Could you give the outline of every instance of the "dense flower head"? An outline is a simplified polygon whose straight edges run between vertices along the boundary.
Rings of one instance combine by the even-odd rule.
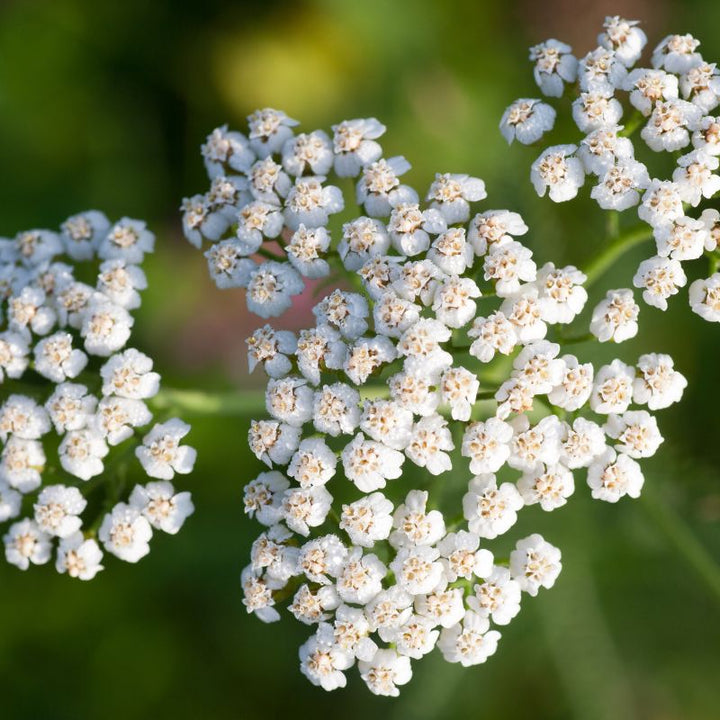
[[[668,35],[653,50],[648,66],[638,66],[647,38],[637,22],[614,16],[606,18],[595,49],[577,60],[569,46],[555,39],[530,48],[534,77],[542,93],[550,99],[564,94],[572,96],[572,117],[583,139],[544,148],[531,168],[530,179],[540,197],[546,194],[556,203],[575,199],[584,183],[591,185],[589,194],[603,210],[636,216],[651,228],[645,231],[642,224],[627,231],[640,239],[654,235],[658,252],[640,263],[633,281],[647,304],[666,311],[669,298],[686,285],[685,263],[699,264],[707,255],[711,276],[695,281],[688,290],[690,308],[706,321],[720,322],[720,314],[714,311],[711,287],[720,262],[717,240],[707,234],[718,231],[717,210],[703,205],[720,192],[717,156],[720,152],[720,123],[714,114],[720,103],[720,72],[715,64],[704,60],[699,50],[700,41],[690,35]],[[521,98],[509,106],[500,120],[500,131],[506,139],[534,144],[553,128],[557,111],[546,101]],[[666,172],[652,176],[648,168],[661,168],[654,154],[666,155]]]
[[[134,321],[131,313],[141,305],[141,293],[148,285],[141,267],[145,254],[153,251],[155,238],[142,221],[124,218],[113,224],[100,211],[89,211],[69,217],[57,232],[34,229],[0,241],[0,388],[0,522],[8,524],[3,536],[7,561],[22,569],[54,559],[57,571],[82,580],[92,579],[102,568],[103,550],[133,563],[148,552],[153,528],[174,534],[193,509],[188,492],[176,493],[170,482],[137,484],[131,493],[125,490],[128,454],[135,448],[147,476],[170,479],[175,472],[190,472],[194,461],[194,449],[175,446],[178,422],[187,433],[189,426],[176,419],[153,426],[152,398],[160,391],[160,378],[150,357],[128,345]]]
[[[253,265],[247,276],[301,272],[295,245],[314,250],[301,256],[335,274],[340,288],[325,290],[314,302],[311,326],[294,333],[263,324],[248,339],[249,369],[262,367],[268,377],[265,396],[268,418],[251,420],[248,438],[252,451],[266,467],[251,476],[244,493],[245,512],[263,526],[242,576],[245,608],[266,622],[279,620],[281,606],[315,631],[299,650],[301,672],[313,683],[329,690],[346,686],[345,672],[355,664],[372,693],[395,696],[412,675],[412,663],[437,647],[446,660],[467,666],[482,663],[495,652],[503,626],[519,613],[521,597],[552,586],[561,570],[560,550],[535,533],[518,541],[508,560],[493,555],[491,541],[512,532],[526,505],[549,513],[567,505],[581,474],[592,497],[613,502],[624,496],[637,497],[643,481],[639,461],[655,453],[663,439],[650,411],[677,401],[685,383],[666,355],[644,355],[636,366],[619,358],[596,368],[579,345],[576,355],[565,351],[566,326],[582,324],[602,342],[622,342],[638,332],[638,309],[631,289],[615,289],[589,314],[586,274],[575,267],[536,262],[532,250],[518,239],[529,231],[519,213],[476,206],[488,196],[483,181],[464,174],[438,173],[426,193],[401,183],[410,163],[399,157],[385,159],[376,140],[384,129],[375,119],[337,124],[334,142],[323,130],[292,136],[289,124],[282,126],[286,144],[262,155],[264,166],[275,163],[273,193],[261,198],[282,221],[264,236],[286,250],[288,261],[256,244],[237,261]],[[590,172],[577,145],[551,147],[532,171],[538,187],[563,196],[575,195]],[[583,74],[600,83],[601,67],[618,47],[624,54],[602,83],[624,75],[642,37],[634,25],[610,18],[605,42],[613,46],[583,61]],[[553,43],[533,49],[539,80],[552,91],[575,78],[568,47]],[[606,144],[624,151],[624,166],[603,162],[609,193],[643,172],[615,132]],[[301,223],[288,202],[292,189],[310,182],[319,201],[328,188],[331,201]],[[358,177],[355,193],[360,215],[352,217],[332,180],[333,167],[337,175]],[[227,231],[234,235],[243,210],[259,200],[248,197],[233,208]],[[292,304],[290,294],[267,305],[258,314],[264,318]],[[252,187],[251,178],[230,174],[233,187]],[[255,288],[246,283],[251,310]],[[350,158],[367,141],[367,151]]]

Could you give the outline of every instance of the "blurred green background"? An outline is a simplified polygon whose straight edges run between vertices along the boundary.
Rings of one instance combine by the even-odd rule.
[[[606,13],[642,18],[652,45],[670,32],[690,32],[700,37],[706,59],[720,58],[720,3],[554,1],[505,3],[464,0],[185,2],[125,0],[121,3],[72,0],[3,0],[0,9],[0,236],[33,227],[56,227],[67,215],[90,207],[149,220],[160,241],[146,269],[151,283],[137,327],[136,345],[154,356],[167,386],[247,389],[261,380],[246,378],[244,340],[253,321],[245,317],[242,293],[217,292],[207,279],[203,260],[180,236],[177,209],[181,198],[207,188],[198,147],[210,129],[225,122],[242,130],[245,114],[266,104],[284,109],[310,130],[350,117],[378,116],[390,129],[383,142],[388,155],[404,153],[413,164],[411,183],[426,188],[436,171],[469,172],[488,182],[488,207],[510,207],[523,213],[531,227],[529,243],[540,259],[582,263],[602,245],[604,218],[587,200],[558,206],[535,196],[526,177],[538,148],[507,148],[496,129],[503,108],[516,97],[537,95],[527,60],[527,47],[552,35],[568,40],[580,55],[590,50]],[[556,587],[531,602],[504,632],[499,651],[486,665],[466,670],[443,663],[437,653],[415,665],[416,678],[396,702],[372,697],[352,670],[349,690],[328,695],[308,684],[298,672],[297,649],[309,630],[290,620],[267,627],[244,614],[238,578],[259,527],[242,516],[242,487],[260,468],[244,449],[247,418],[195,418],[191,440],[201,451],[195,474],[184,484],[193,490],[197,511],[177,538],[155,537],[151,554],[136,567],[114,561],[92,584],[75,583],[48,566],[25,573],[0,563],[0,718],[13,720],[326,717],[449,718],[620,720],[712,720],[720,717],[720,597],[676,549],[685,528],[720,561],[720,384],[717,379],[719,330],[699,320],[679,297],[666,315],[643,305],[640,338],[618,349],[627,361],[649,348],[670,353],[691,383],[683,403],[659,415],[666,442],[655,460],[646,463],[647,496],[613,506],[591,502],[582,482],[569,507],[549,516],[526,509],[516,533],[538,530],[564,550],[564,570]],[[612,271],[615,286],[628,285],[642,251]],[[566,125],[557,141],[577,138]],[[668,511],[686,525],[667,524]]]

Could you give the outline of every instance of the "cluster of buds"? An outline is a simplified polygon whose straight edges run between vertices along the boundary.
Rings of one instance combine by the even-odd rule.
[[[632,281],[646,303],[666,311],[668,299],[688,283],[682,263],[708,256],[710,276],[694,281],[689,288],[689,303],[693,311],[708,321],[720,322],[720,214],[717,209],[701,206],[720,191],[720,118],[711,114],[720,104],[720,72],[714,63],[707,63],[697,50],[700,42],[689,35],[669,35],[653,51],[649,67],[635,67],[648,40],[636,22],[615,17],[607,17],[596,48],[578,60],[568,45],[553,39],[531,48],[535,80],[542,93],[552,98],[572,94],[572,117],[583,136],[578,142],[547,147],[532,165],[531,180],[539,195],[547,193],[555,203],[574,199],[587,177],[595,180],[589,195],[605,210],[622,212],[634,208],[656,243],[656,255],[641,262]],[[534,143],[555,125],[556,110],[540,99],[519,99],[506,110],[499,125],[508,142]],[[669,153],[672,160],[666,178],[653,177],[635,150],[643,151],[643,143],[633,143],[631,136],[641,125],[640,137],[650,151]],[[606,300],[628,319],[639,310],[632,299],[632,290],[624,289]],[[624,333],[634,334],[631,318]],[[611,335],[596,333],[601,341],[610,339]]]
[[[175,534],[193,509],[189,492],[176,493],[170,481],[176,473],[191,472],[196,451],[179,443],[191,427],[175,417],[142,431],[154,419],[147,402],[159,392],[160,378],[150,357],[128,346],[134,320],[130,312],[141,306],[140,292],[148,286],[141,264],[146,253],[153,251],[154,237],[143,222],[124,218],[113,225],[101,212],[89,211],[66,219],[59,232],[31,230],[0,242],[0,449],[0,524],[12,521],[4,535],[6,560],[24,570],[32,564],[46,564],[54,555],[57,571],[85,580],[93,578],[102,567],[103,549],[123,560],[135,563],[148,552],[153,529]],[[150,482],[136,485],[123,501],[128,456],[133,450]]]
[[[249,138],[223,128],[214,132],[202,150],[214,182],[210,194],[185,202],[185,225],[190,241],[213,240],[207,256],[218,285],[246,287],[249,308],[262,317],[279,314],[292,302],[285,278],[317,277],[336,264],[343,287],[327,292],[313,307],[314,326],[296,333],[264,325],[248,339],[250,370],[262,365],[269,378],[265,395],[268,418],[251,421],[248,445],[267,468],[245,486],[245,512],[264,526],[241,578],[247,610],[268,623],[279,619],[279,605],[315,631],[300,649],[300,669],[311,682],[329,691],[346,685],[345,671],[357,662],[361,677],[375,694],[396,695],[412,674],[411,663],[437,647],[447,661],[468,666],[484,662],[496,649],[502,627],[519,613],[521,597],[552,586],[561,570],[561,551],[536,533],[518,540],[508,557],[497,556],[485,544],[511,531],[522,508],[535,504],[548,513],[564,506],[575,489],[575,472],[583,472],[592,497],[609,502],[639,495],[644,481],[638,460],[653,455],[663,440],[651,412],[679,400],[686,383],[668,355],[644,354],[631,365],[619,359],[596,369],[589,358],[562,352],[566,325],[580,318],[588,298],[584,273],[572,266],[537,265],[530,250],[517,239],[529,231],[520,214],[504,209],[470,209],[487,195],[482,180],[458,174],[437,174],[421,204],[419,194],[399,179],[409,166],[405,158],[382,159],[376,140],[383,126],[375,119],[345,121],[334,127],[334,141],[321,131],[293,136],[294,121],[268,108],[251,115]],[[337,175],[355,178],[356,216],[327,176],[333,166]],[[614,341],[621,341],[625,321],[622,311],[606,313]],[[280,262],[261,245],[268,238],[285,251],[288,262]],[[219,188],[233,188],[231,203],[218,207]]]

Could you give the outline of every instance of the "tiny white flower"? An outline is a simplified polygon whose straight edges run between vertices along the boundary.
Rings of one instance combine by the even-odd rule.
[[[374,492],[348,505],[343,505],[339,527],[347,533],[352,543],[364,547],[372,547],[377,541],[388,539],[393,523],[392,514],[394,505],[381,492]]]
[[[257,200],[246,204],[235,214],[234,219],[237,224],[235,245],[239,256],[248,256],[258,251],[261,247],[265,238],[273,239],[279,236],[283,228],[283,216],[279,207],[272,203]]]
[[[587,467],[606,450],[605,435],[601,427],[592,421],[580,417],[575,419],[571,427],[567,427],[565,436],[562,444],[561,463],[571,469],[576,469],[582,467]]]
[[[701,43],[690,34],[682,35],[667,35],[654,49],[651,62],[654,68],[663,68],[670,73],[682,73],[701,62],[701,55],[695,51]]]
[[[399,587],[412,595],[422,595],[430,592],[438,586],[443,579],[444,568],[439,559],[439,551],[433,547],[424,545],[413,547],[403,547],[398,550],[394,559],[390,564],[390,568],[394,572],[396,581]]]
[[[82,523],[80,515],[88,504],[77,488],[60,485],[45,486],[38,496],[37,501],[34,505],[34,517],[40,529],[48,535],[64,538],[80,530]]]
[[[293,368],[288,356],[296,352],[297,342],[293,333],[288,331],[276,331],[269,325],[265,325],[254,332],[246,341],[248,348],[248,370],[252,373],[256,366],[261,363],[267,375],[271,378],[279,378],[287,374]]]
[[[0,407],[0,439],[4,444],[10,435],[19,438],[35,440],[48,433],[50,429],[50,420],[46,410],[31,398],[25,395],[13,394],[8,397]]]
[[[691,139],[694,147],[714,156],[720,155],[720,118],[711,116],[705,116],[700,121],[697,128],[693,134]]]
[[[86,310],[80,333],[83,338],[86,351],[91,354],[106,357],[123,348],[130,336],[134,320],[124,308],[108,301],[96,300],[90,302]]]
[[[590,401],[590,405],[593,411],[599,414],[622,413],[626,411],[632,401],[633,389],[633,384],[635,377],[634,369],[616,358],[610,365],[604,365],[596,374]]]
[[[382,154],[382,147],[375,141],[386,132],[386,127],[375,118],[357,119],[344,121],[331,127],[334,133],[333,146],[335,155],[334,166],[336,174],[340,177],[356,177],[365,166],[378,160]]]
[[[392,400],[375,400],[365,402],[360,424],[360,428],[374,440],[396,450],[404,450],[410,442],[413,428],[413,414]]]
[[[485,184],[481,179],[462,174],[437,173],[428,193],[426,199],[431,202],[431,206],[439,211],[448,224],[465,222],[469,219],[470,209],[469,203],[479,201],[487,197]]]
[[[469,610],[465,615],[461,623],[443,630],[437,645],[445,660],[452,663],[459,663],[465,668],[483,663],[496,652],[501,635],[498,631],[489,629],[489,624],[488,620]]]
[[[115,395],[132,399],[146,399],[154,396],[159,390],[160,377],[158,373],[152,372],[153,362],[148,356],[134,349],[130,349],[112,356],[103,366],[100,371],[103,382],[102,391],[103,395]]]
[[[585,173],[582,163],[575,155],[578,146],[572,145],[560,145],[547,148],[531,166],[531,181],[538,195],[543,197],[548,190],[550,199],[556,202],[563,202],[573,199],[577,194],[579,189],[584,183]]]
[[[173,418],[163,423],[156,424],[143,439],[143,444],[136,449],[135,453],[149,477],[170,480],[176,473],[185,474],[192,472],[197,453],[194,448],[186,445],[180,445],[180,441],[190,430],[190,426],[177,418]]]
[[[382,590],[382,581],[387,573],[387,567],[373,554],[364,554],[360,548],[352,548],[349,553],[347,560],[337,579],[336,589],[340,598],[347,603],[365,605]]]
[[[411,437],[404,451],[407,457],[418,466],[425,467],[430,474],[439,475],[452,469],[452,463],[448,452],[454,449],[451,433],[447,425],[447,421],[439,415],[433,414],[422,418],[413,425]]]
[[[449,587],[445,579],[440,585],[431,592],[424,595],[416,596],[415,601],[415,610],[418,615],[429,618],[434,624],[444,627],[450,627],[461,621],[466,611],[464,606],[462,589]]]
[[[302,292],[304,288],[304,284],[299,274],[290,264],[268,261],[257,266],[249,274],[246,297],[248,310],[262,318],[276,317],[282,314],[292,306],[292,297]]]
[[[294,376],[280,378],[269,380],[266,388],[265,399],[266,409],[271,416],[283,423],[293,426],[300,427],[313,418],[313,408],[314,392],[305,379]]]
[[[645,411],[628,411],[622,415],[610,414],[603,428],[607,436],[618,441],[614,448],[619,451],[623,452],[636,459],[653,456],[663,441],[658,428],[656,419]]]
[[[129,310],[140,307],[141,303],[139,291],[147,289],[147,280],[145,274],[141,268],[135,265],[128,264],[125,260],[107,260],[99,266],[100,272],[98,276],[97,289],[105,295],[114,303]]]
[[[681,373],[674,369],[673,359],[669,355],[651,353],[640,356],[637,366],[639,371],[639,376],[635,378],[633,386],[633,401],[638,404],[646,404],[650,410],[658,410],[663,409],[680,400],[684,390],[687,386],[687,380]]]
[[[360,396],[356,389],[342,383],[336,383],[332,385],[325,385],[314,394],[312,417],[314,427],[319,432],[335,437],[341,434],[351,434],[359,426],[361,415],[360,404]]]
[[[696,259],[703,255],[708,235],[708,229],[702,220],[683,216],[654,229],[654,233],[658,255],[662,257],[669,257],[680,261]]]
[[[389,337],[398,338],[409,328],[419,320],[421,308],[415,304],[398,296],[394,291],[390,290],[384,293],[376,300],[373,310],[373,318],[376,332]]]
[[[176,493],[172,484],[165,481],[151,482],[144,486],[138,485],[134,487],[129,499],[130,506],[138,509],[154,528],[170,534],[176,534],[190,515],[194,512],[194,506],[189,492]]]
[[[124,217],[110,229],[105,237],[99,242],[97,250],[98,257],[104,260],[120,259],[134,265],[141,264],[146,253],[152,253],[154,249],[155,237],[153,233],[148,230],[145,222]]]
[[[57,552],[56,569],[59,573],[66,573],[71,577],[86,581],[94,578],[104,567],[101,563],[103,554],[95,539],[85,539],[81,532],[76,532],[60,541]]]
[[[588,468],[587,482],[592,491],[592,498],[614,503],[626,495],[633,498],[639,497],[644,481],[643,475],[637,462],[624,453],[617,454],[612,448],[608,448]]]
[[[323,586],[313,592],[308,585],[302,584],[294,596],[292,602],[288,607],[291,614],[300,622],[309,625],[325,621],[331,617],[329,610],[333,610],[341,603],[334,588],[329,586]]]
[[[254,572],[251,565],[242,570],[241,581],[244,596],[243,601],[248,613],[253,613],[262,621],[268,623],[277,621],[281,618],[274,606],[275,602],[272,596],[272,591],[267,581]]]
[[[346,345],[342,342],[339,332],[328,325],[322,325],[318,327],[299,331],[297,343],[296,354],[299,372],[313,385],[319,385],[323,369],[336,370],[342,367],[346,354]]]
[[[353,655],[337,646],[334,641],[333,630],[330,626],[321,624],[315,635],[311,636],[299,649],[300,669],[312,684],[321,687],[327,691],[345,687],[347,682],[344,671],[350,668],[354,661]]]
[[[22,497],[21,493],[11,488],[4,479],[0,483],[0,522],[4,522],[9,519],[17,517],[21,513]]]
[[[600,128],[617,126],[622,116],[622,106],[618,100],[614,98],[612,89],[602,91],[582,92],[572,105],[572,116],[577,126],[584,134]]]
[[[405,203],[418,203],[418,195],[410,186],[400,184],[400,177],[410,169],[410,163],[403,157],[398,156],[393,158],[376,160],[364,166],[356,187],[356,198],[359,205],[363,205],[368,215],[372,217],[385,217],[391,214],[392,207]]]
[[[17,437],[10,437],[4,444],[0,458],[0,480],[21,493],[30,493],[39,487],[41,483],[41,472],[44,468],[46,459],[41,442],[33,440],[27,440]]]
[[[604,31],[597,36],[598,43],[603,47],[614,51],[617,58],[629,68],[638,60],[647,41],[647,37],[643,30],[638,27],[639,22],[625,19],[618,16],[607,16],[603,24]]]
[[[671,223],[684,215],[682,200],[679,187],[673,181],[663,181],[652,179],[643,196],[641,204],[638,210],[638,216],[650,225],[656,227]]]
[[[432,243],[427,256],[441,271],[449,275],[460,275],[473,265],[474,253],[472,246],[467,242],[465,229],[453,227],[440,234]]]
[[[560,549],[545,541],[540,534],[533,534],[517,542],[515,550],[510,554],[510,569],[513,579],[517,581],[522,590],[533,596],[537,595],[540,587],[551,588],[554,584],[562,569]]]
[[[533,70],[535,80],[543,94],[552,97],[561,97],[564,90],[564,82],[570,83],[575,81],[577,73],[577,60],[571,53],[572,48],[568,45],[554,39],[550,39],[545,42],[534,46],[530,50],[530,60],[535,62]]]
[[[551,324],[569,324],[583,310],[588,296],[583,284],[587,279],[584,273],[573,266],[557,268],[549,261],[538,270],[535,283],[539,292],[538,299],[542,315],[545,321]]]
[[[395,359],[396,351],[392,341],[385,337],[380,335],[373,338],[362,338],[355,341],[347,350],[345,358],[342,364],[342,369],[351,381],[358,387],[366,383],[370,376],[377,371],[384,365]]]
[[[720,165],[720,159],[702,150],[697,149],[677,159],[678,168],[673,172],[672,179],[678,186],[683,201],[688,203],[695,207],[700,204],[703,198],[711,199],[720,189],[720,177],[714,173]]]
[[[446,576],[450,582],[455,582],[459,577],[469,581],[476,577],[484,578],[491,574],[493,566],[493,555],[489,550],[479,549],[480,539],[477,534],[463,530],[453,533],[448,533],[437,545],[445,571]]]
[[[124,398],[110,397],[105,397],[98,404],[92,423],[93,427],[106,441],[111,446],[117,445],[132,436],[136,427],[141,427],[148,424],[152,419],[152,414],[143,401]]]
[[[679,288],[685,286],[687,279],[679,260],[666,257],[654,257],[641,262],[633,279],[634,286],[643,289],[643,298],[645,302],[664,311],[667,307],[667,299],[678,293]]]
[[[634,159],[634,151],[631,139],[620,136],[619,133],[622,128],[618,126],[606,126],[594,130],[586,135],[581,141],[576,155],[582,162],[587,173],[592,173],[600,176],[617,163],[622,163]]]
[[[393,205],[388,224],[388,231],[394,247],[402,255],[411,257],[427,251],[430,244],[430,234],[439,234],[447,229],[447,224],[442,215],[436,209],[421,210],[417,202],[401,202]]]
[[[336,578],[344,567],[347,557],[348,550],[336,535],[326,535],[306,542],[299,550],[297,560],[297,569],[304,574],[310,581],[321,584],[334,584],[332,578]]]
[[[650,182],[650,180],[646,166],[632,159],[618,162],[618,163],[607,168],[605,172],[599,176],[599,183],[591,189],[591,197],[596,200],[601,208],[608,210],[623,211],[638,204],[640,200],[640,191],[646,189]]]
[[[334,290],[312,309],[319,325],[328,325],[338,331],[345,339],[354,339],[364,334],[368,327],[367,320],[369,312],[367,300],[361,294]]]
[[[514,430],[514,435],[511,441],[511,453],[507,461],[508,465],[516,469],[526,472],[531,472],[544,466],[558,463],[560,456],[562,427],[557,417],[553,415],[547,416],[531,427],[527,415],[520,415],[512,420],[510,424]]]
[[[355,608],[342,604],[337,608],[333,625],[333,639],[336,646],[360,660],[370,661],[378,649],[376,642],[370,638],[370,625],[363,610],[359,608]]]
[[[311,528],[318,527],[324,523],[332,505],[332,495],[322,486],[306,488],[292,488],[285,491],[282,502],[283,519],[290,530],[304,536],[308,536]]]
[[[101,434],[94,429],[88,428],[68,432],[63,438],[58,449],[61,465],[69,473],[83,480],[87,480],[102,473],[104,469],[103,458],[110,452],[107,444]]]
[[[494,475],[487,475],[476,477],[470,482],[468,491],[463,498],[463,511],[470,530],[483,538],[492,539],[507,532],[517,521],[517,512],[524,506],[524,502],[517,489],[512,483],[504,483],[498,486]]]
[[[362,433],[358,433],[354,438],[342,451],[342,459],[345,476],[356,485],[358,489],[365,493],[370,493],[385,487],[387,481],[400,477],[402,473],[402,467],[405,457],[401,452],[389,448],[381,443],[366,439]]]
[[[247,484],[244,491],[244,505],[245,513],[254,518],[260,523],[269,527],[277,524],[283,518],[282,501],[284,493],[289,487],[290,483],[284,475],[276,470],[262,473],[256,478]]]
[[[688,69],[680,78],[680,87],[683,97],[697,105],[706,115],[720,104],[720,74],[715,63],[701,62]]]
[[[342,225],[342,239],[338,247],[338,252],[346,270],[357,271],[370,259],[386,254],[390,246],[390,237],[384,224],[376,219],[365,217],[360,217]]]
[[[60,238],[64,246],[65,252],[74,260],[89,260],[93,258],[99,243],[105,236],[110,227],[110,223],[107,218],[102,212],[91,210],[69,217],[61,226]]]
[[[626,64],[611,47],[603,46],[601,41],[601,46],[589,52],[579,61],[578,70],[578,78],[580,89],[585,92],[614,94],[615,90],[622,88],[627,72]]]
[[[466,421],[470,419],[472,408],[475,403],[479,386],[479,381],[476,375],[462,366],[452,367],[443,372],[439,383],[441,402],[450,405],[451,417],[455,420]]]
[[[5,545],[5,554],[7,561],[22,570],[28,570],[30,563],[38,565],[43,564],[49,561],[52,549],[51,538],[39,529],[38,525],[33,520],[25,519],[11,525],[8,531],[3,538]]]
[[[690,143],[690,133],[698,129],[703,113],[698,106],[686,101],[673,99],[665,101],[658,101],[655,106],[646,125],[642,129],[641,136],[651,149],[657,152],[662,151],[672,152],[681,149]]]
[[[504,112],[500,121],[500,132],[510,145],[516,139],[522,144],[528,145],[536,142],[547,132],[553,129],[556,117],[556,111],[548,104],[537,99],[522,98],[513,102]]]
[[[28,339],[23,333],[7,330],[0,333],[0,383],[6,378],[17,378],[21,377],[28,365],[29,343]]]
[[[451,328],[459,328],[469,323],[475,316],[477,309],[474,299],[480,297],[482,293],[475,282],[470,278],[453,276],[444,280],[437,290],[432,307],[437,319]]]
[[[115,555],[122,560],[133,563],[137,562],[150,552],[149,541],[152,536],[152,529],[149,522],[138,509],[124,503],[117,503],[110,513],[106,514],[98,532],[98,537],[107,551]]]
[[[509,355],[515,348],[518,342],[514,327],[502,312],[498,311],[487,317],[476,317],[471,328],[467,333],[470,338],[475,338],[469,349],[469,353],[484,363],[490,362],[498,352],[504,355]]]
[[[336,474],[337,458],[334,452],[330,449],[322,438],[308,438],[301,441],[297,450],[291,458],[287,471],[288,476],[294,478],[302,488],[309,488],[324,485]]]
[[[474,216],[469,227],[467,238],[472,245],[475,252],[478,256],[484,256],[492,245],[507,242],[516,236],[523,235],[528,232],[528,227],[519,214],[505,210],[492,210]]]
[[[593,385],[594,369],[591,363],[580,363],[574,355],[566,355],[562,357],[565,367],[562,379],[547,395],[550,403],[572,413],[583,407],[590,397]]]
[[[27,329],[38,335],[47,335],[56,323],[57,317],[54,311],[47,303],[46,293],[40,288],[26,286],[17,294],[8,299],[8,329],[17,333]]]
[[[634,299],[633,291],[628,289],[608,290],[605,298],[594,308],[589,330],[601,342],[613,341],[617,343],[627,340],[637,335],[638,329],[637,317],[640,309]]]
[[[289,117],[284,112],[269,108],[265,108],[253,112],[248,118],[250,146],[258,157],[263,158],[280,151],[285,143],[293,134],[292,128],[300,123]]]
[[[255,158],[255,154],[249,147],[249,143],[246,137],[239,132],[229,131],[226,125],[215,129],[208,136],[206,142],[201,148],[207,172],[210,178],[223,174],[225,164],[234,171],[245,172],[250,168]]]
[[[435,545],[445,534],[445,525],[442,513],[437,510],[427,511],[428,491],[412,490],[407,495],[404,502],[396,508],[393,518],[394,531],[390,537],[390,542],[393,547],[398,548],[425,545]]]
[[[333,166],[333,148],[330,140],[326,133],[321,130],[317,130],[310,133],[303,133],[287,140],[282,149],[283,165],[289,174],[296,176],[302,176],[306,170],[315,175],[326,175]]]
[[[574,482],[573,473],[561,463],[544,466],[540,466],[533,470],[525,473],[517,482],[518,489],[526,505],[539,504],[544,511],[551,511],[565,505],[568,499],[574,492]]]
[[[403,685],[410,681],[412,674],[410,658],[399,654],[394,650],[381,650],[377,651],[372,660],[359,662],[359,668],[362,678],[372,693],[376,695],[397,697],[399,694],[398,685]]]
[[[490,618],[495,625],[506,625],[520,612],[521,590],[517,581],[511,577],[510,569],[500,566],[494,566],[484,582],[474,586],[474,596],[468,597],[468,606],[481,617]]]
[[[494,281],[496,294],[500,297],[507,297],[519,291],[522,282],[533,282],[536,278],[537,271],[535,263],[532,259],[532,252],[520,243],[515,241],[498,244],[493,245],[484,259],[484,280]]]
[[[293,230],[298,230],[301,224],[310,228],[315,228],[327,225],[329,216],[342,211],[344,207],[344,200],[341,190],[335,186],[323,185],[324,176],[312,176],[310,177],[299,177],[288,193],[284,213],[286,224]]]

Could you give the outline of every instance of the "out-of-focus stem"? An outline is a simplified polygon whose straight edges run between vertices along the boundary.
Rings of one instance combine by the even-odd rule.
[[[663,502],[654,489],[646,483],[641,496],[642,504],[658,528],[677,551],[697,573],[717,601],[720,601],[720,566],[698,539],[679,514],[673,509],[671,503]]]
[[[264,391],[257,390],[211,393],[194,390],[163,388],[151,401],[153,409],[169,410],[176,411],[191,415],[243,416],[263,412],[265,405]]]
[[[589,264],[584,271],[588,279],[584,286],[588,287],[595,283],[604,272],[609,268],[621,257],[632,248],[652,237],[652,228],[646,225],[641,225],[633,228],[620,235],[612,242],[598,255]]]

